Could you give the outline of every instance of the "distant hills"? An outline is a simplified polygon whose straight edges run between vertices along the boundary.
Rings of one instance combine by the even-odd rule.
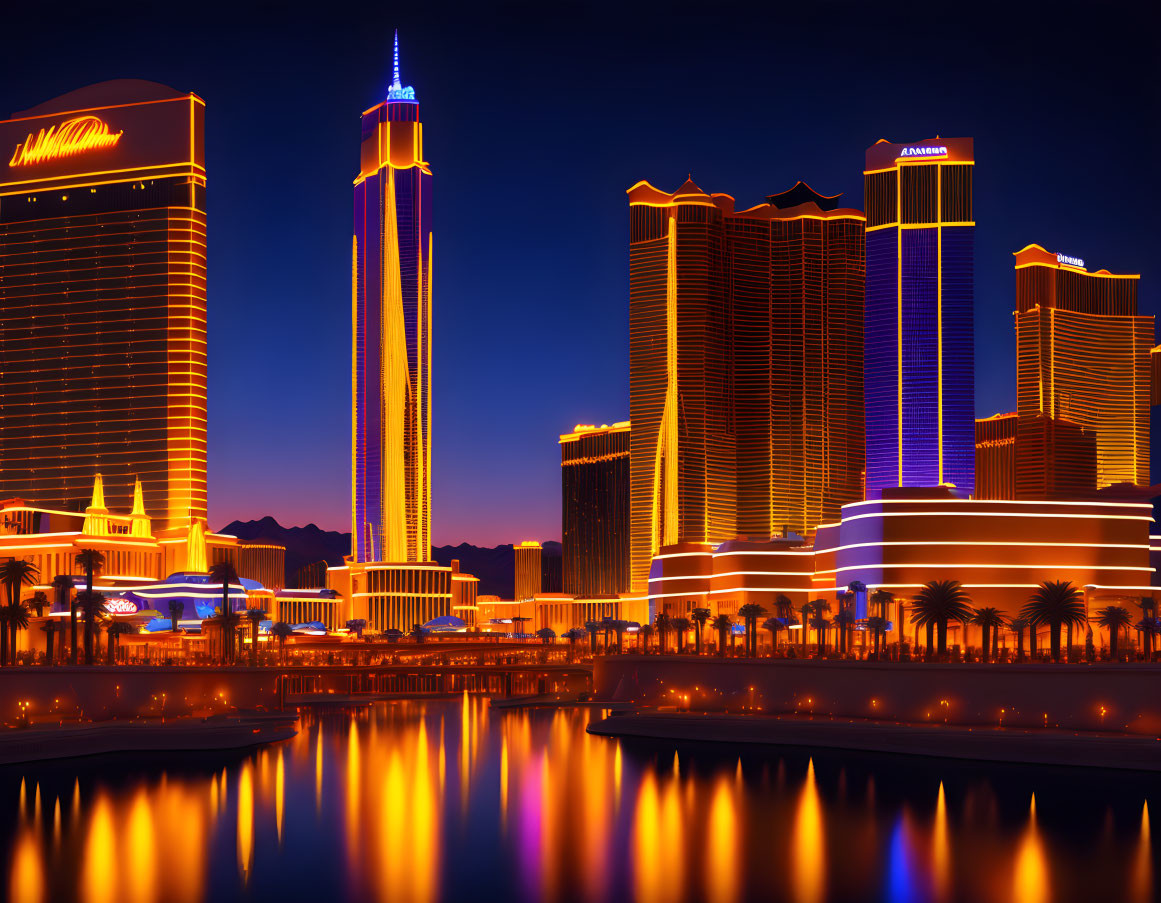
[[[302,527],[284,527],[272,517],[267,516],[258,520],[230,522],[218,532],[249,540],[263,540],[286,546],[286,569],[287,585],[293,585],[296,572],[301,567],[321,560],[332,566],[342,565],[344,556],[350,553],[351,533],[322,530],[313,523]],[[507,544],[492,548],[463,544],[433,547],[431,557],[441,565],[448,565],[452,559],[459,559],[461,571],[474,575],[480,579],[479,591],[480,595],[496,595],[510,600],[514,595],[514,546]],[[560,542],[544,542],[542,555],[544,559],[559,559],[563,553]]]

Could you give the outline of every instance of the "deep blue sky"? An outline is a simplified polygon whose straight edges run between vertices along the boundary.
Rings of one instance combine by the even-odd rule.
[[[877,138],[908,141],[936,135],[975,137],[977,410],[982,416],[1014,407],[1013,252],[1031,241],[1084,258],[1091,267],[1142,273],[1142,312],[1156,313],[1159,294],[1159,35],[1155,4],[908,2],[842,3],[544,3],[233,4],[209,8],[191,4],[94,4],[71,11],[61,2],[6,12],[0,68],[0,114],[7,115],[83,85],[116,77],[147,77],[206,99],[209,206],[210,513],[212,526],[272,514],[282,522],[349,530],[349,253],[360,112],[381,100],[389,79],[392,28],[401,30],[403,81],[416,87],[435,182],[434,541],[490,544],[560,536],[558,434],[578,424],[627,418],[627,189],[642,177],[669,191],[691,173],[704,190],[730,192],[745,207],[800,180],[861,207],[863,152]]]

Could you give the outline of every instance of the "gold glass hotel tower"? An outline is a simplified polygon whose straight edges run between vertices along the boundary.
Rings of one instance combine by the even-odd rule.
[[[1153,346],[1154,317],[1137,314],[1138,275],[1117,275],[1105,270],[1089,272],[1081,260],[1032,244],[1015,253],[1016,291],[1018,458],[1026,425],[1039,415],[1066,420],[1096,434],[1096,489],[1119,483],[1149,484],[1150,378],[1150,352]]]
[[[161,527],[179,527],[206,515],[206,235],[203,100],[148,81],[122,80],[98,84],[66,94],[0,122],[0,498],[17,497],[49,509],[82,510],[89,500],[96,472],[103,474],[107,507],[127,510],[133,505],[135,478],[141,481],[145,510]]]
[[[400,83],[396,36],[394,77],[385,101],[362,113],[361,169],[355,182],[352,257],[353,348],[352,353],[352,503],[352,553],[355,561],[424,562],[430,560],[431,458],[431,171],[423,156],[422,131],[414,89]]]
[[[753,208],[736,211],[732,196],[706,193],[690,180],[670,195],[643,181],[630,188],[630,583],[634,592],[647,588],[651,558],[663,547],[681,542],[718,543],[742,535],[764,540],[787,529],[804,534],[839,515],[840,506],[861,498],[864,455],[862,356],[864,217],[860,210],[838,207],[838,198],[820,195],[802,182]]]

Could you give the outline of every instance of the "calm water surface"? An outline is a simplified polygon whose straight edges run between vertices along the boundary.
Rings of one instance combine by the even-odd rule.
[[[990,766],[793,751],[724,750],[714,746],[635,745],[586,735],[589,710],[500,711],[473,697],[455,701],[382,703],[367,709],[305,714],[297,738],[250,754],[96,758],[0,770],[0,828],[7,897],[21,901],[224,901],[635,900],[948,901],[1153,900],[1156,865],[1147,809],[1161,798],[1161,780],[1141,775]]]

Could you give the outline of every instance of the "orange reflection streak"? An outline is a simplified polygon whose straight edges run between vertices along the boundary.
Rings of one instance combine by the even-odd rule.
[[[814,762],[810,758],[805,780],[799,798],[791,847],[791,864],[793,896],[798,903],[815,903],[822,900],[824,895],[826,850],[821,805],[815,781]]]
[[[254,802],[252,768],[251,760],[247,759],[243,764],[239,778],[237,810],[237,852],[239,868],[245,881],[248,877],[252,863],[253,845]]]
[[[654,903],[664,899],[663,892],[664,873],[667,868],[667,851],[662,848],[660,826],[660,807],[656,779],[651,771],[646,771],[639,788],[633,827],[633,862],[636,899],[645,903]]]
[[[950,888],[950,854],[944,785],[941,780],[939,785],[936,810],[932,838],[933,897],[939,901],[948,899]]]
[[[281,842],[283,825],[285,781],[283,750],[280,746],[275,771],[275,807],[276,829],[278,841]]]
[[[25,827],[18,838],[13,855],[9,888],[9,899],[16,903],[41,903],[45,898],[45,878],[38,835],[34,828]]]
[[[664,870],[664,900],[678,900],[684,896],[685,886],[685,844],[683,815],[681,806],[679,782],[674,780],[669,782],[664,794],[661,811],[662,838],[667,860]]]
[[[316,810],[321,810],[322,785],[323,775],[323,763],[322,730],[321,725],[317,727],[316,742],[315,773],[316,805]]]
[[[403,775],[404,771],[398,748],[391,748],[384,777],[379,810],[379,868],[372,870],[379,876],[379,898],[384,901],[396,901],[404,896],[400,891],[409,865],[406,861],[406,837],[405,828],[407,787]]]
[[[738,899],[738,876],[739,860],[736,801],[735,793],[727,777],[723,773],[716,782],[710,807],[708,823],[709,842],[705,862],[706,897],[713,903],[731,903]]]
[[[461,810],[466,814],[470,785],[470,760],[471,726],[469,699],[466,689],[462,696],[461,715],[460,752],[460,778]]]
[[[39,827],[41,820],[41,794],[39,782],[36,783],[34,793],[33,820],[35,826]]]
[[[441,862],[438,818],[439,802],[431,777],[433,770],[428,744],[425,719],[420,718],[413,771],[415,777],[413,798],[412,837],[414,843],[408,861],[413,866],[421,863],[423,867],[413,867],[409,870],[412,881],[412,892],[408,899],[424,903],[437,897],[438,877]]]
[[[52,839],[54,849],[59,848],[61,840],[61,813],[60,798],[57,797],[54,804],[53,826]]]
[[[442,714],[440,720],[440,729],[438,749],[438,766],[439,788],[439,795],[442,800],[446,786],[446,752],[445,729],[445,720]]]
[[[1043,846],[1037,829],[1035,795],[1031,799],[1028,824],[1016,855],[1014,871],[1014,899],[1024,903],[1043,903],[1050,899],[1049,876]]]
[[[130,867],[124,870],[127,886],[125,899],[139,903],[149,903],[157,897],[157,875],[154,856],[148,853],[154,848],[156,841],[153,824],[153,813],[151,809],[149,795],[144,785],[139,785],[132,801],[128,818],[128,833],[129,849],[146,852],[146,855],[134,856]]]
[[[207,824],[213,817],[210,810],[213,803],[195,788],[176,782],[165,782],[160,789],[154,823],[163,826],[179,826],[182,838],[182,855],[164,856],[164,866],[158,875],[163,889],[159,897],[167,903],[179,901],[193,902],[202,900],[202,888],[206,866]],[[155,838],[153,848],[158,845]]]
[[[557,875],[558,858],[557,834],[555,821],[557,814],[554,810],[553,781],[549,755],[547,746],[541,755],[539,788],[540,824],[539,848],[541,885],[540,890],[540,899],[546,901],[555,900],[557,893]],[[554,759],[558,759],[558,754],[554,751]]]
[[[620,740],[616,739],[615,746],[613,772],[613,781],[614,807],[615,811],[619,811],[620,807],[622,787],[622,754]]]
[[[92,810],[85,846],[81,895],[87,903],[119,903],[118,890],[115,880],[116,874],[114,867],[120,860],[115,846],[111,803],[103,791],[98,791]]]
[[[362,779],[360,757],[358,723],[352,715],[349,731],[346,770],[346,847],[349,861],[353,864],[358,861],[361,831],[359,824],[361,783]]]
[[[566,782],[571,785],[575,782],[582,786],[594,781],[597,785],[589,788],[582,794],[584,818],[582,828],[582,863],[581,874],[587,899],[598,901],[607,898],[606,883],[608,872],[608,842],[610,830],[609,798],[604,789],[604,777],[608,772],[608,744],[604,741],[584,732],[582,736],[582,755],[580,759],[580,770],[574,778],[571,770]],[[619,793],[619,746],[614,746],[614,799]]]
[[[1148,803],[1144,801],[1142,810],[1140,830],[1132,879],[1132,899],[1144,903],[1153,899],[1153,891],[1152,853],[1151,844]]]
[[[507,825],[509,772],[507,730],[502,733],[501,741],[500,762],[500,781],[499,794],[501,830],[506,831]]]

